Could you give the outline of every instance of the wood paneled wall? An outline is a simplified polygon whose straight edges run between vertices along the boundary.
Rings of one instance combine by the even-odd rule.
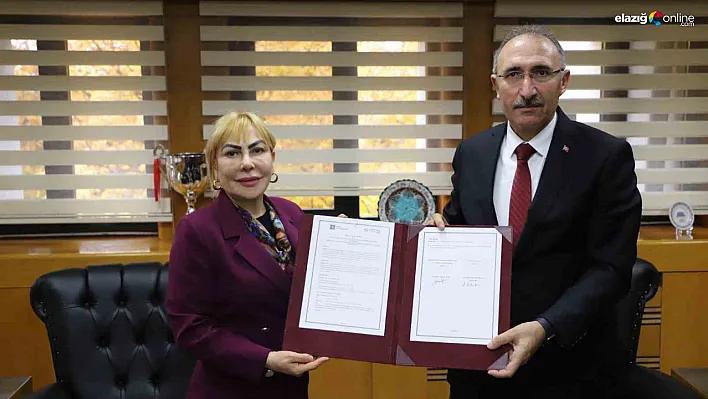
[[[164,1],[164,35],[165,39],[166,85],[169,98],[167,105],[169,149],[171,153],[184,152],[203,152],[202,125],[201,61],[201,50],[199,0],[179,1]],[[186,214],[187,207],[184,197],[170,189],[173,213],[173,224],[160,225],[160,229],[173,230],[180,218]],[[171,231],[160,233],[171,237]],[[202,196],[198,204],[207,200]]]

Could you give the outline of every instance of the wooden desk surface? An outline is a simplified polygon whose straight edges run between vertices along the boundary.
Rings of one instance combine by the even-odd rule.
[[[708,368],[677,368],[671,370],[671,375],[675,377],[699,393],[705,398],[708,398]]]
[[[82,237],[60,238],[24,239],[0,239],[0,258],[10,256],[64,255],[101,254],[117,254],[168,253],[172,242],[168,240],[161,240],[155,236],[147,237]],[[696,227],[693,232],[694,241],[674,240],[674,228],[670,226],[643,226],[638,237],[638,247],[659,244],[703,244],[708,243],[708,227]]]
[[[171,241],[153,237],[89,237],[38,239],[0,239],[0,288],[9,288],[30,287],[37,277],[48,272],[73,267],[82,267],[101,264],[138,262],[164,262],[168,260]],[[673,226],[643,226],[637,241],[638,256],[651,262],[662,272],[691,272],[708,271],[708,227],[698,227],[694,229],[694,240],[675,240]]]
[[[32,377],[0,377],[0,399],[18,399],[30,394],[32,391]]]
[[[39,239],[6,239],[0,240],[0,256],[11,256],[66,255],[80,255],[87,254],[94,255],[103,254],[107,255],[114,254],[134,254],[164,252],[169,252],[171,242],[160,240],[156,237],[87,237]]]
[[[675,227],[668,225],[653,225],[649,226],[642,226],[640,230],[639,242],[646,241],[675,241]],[[694,238],[694,241],[708,240],[708,227],[696,226],[691,234]]]
[[[671,226],[642,226],[637,243],[638,256],[654,264],[660,272],[703,272],[708,271],[708,227],[695,227],[693,231],[694,240],[675,240],[675,229]]]
[[[118,263],[147,262],[164,262],[168,260],[171,242],[154,237],[78,237],[72,238],[37,239],[0,239],[0,288],[9,288],[30,287],[37,277],[49,272],[74,267],[84,267],[88,265],[96,265]]]

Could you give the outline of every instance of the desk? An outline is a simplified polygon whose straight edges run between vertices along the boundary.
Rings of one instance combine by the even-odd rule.
[[[654,264],[662,274],[663,282],[660,292],[654,300],[647,304],[640,337],[640,350],[636,361],[640,364],[654,368],[658,367],[668,375],[672,369],[681,368],[708,367],[708,343],[704,340],[708,333],[708,320],[705,316],[705,310],[708,306],[708,227],[698,227],[694,229],[694,240],[675,240],[673,226],[643,226],[637,244],[638,256]]]
[[[160,240],[156,237],[83,237],[77,238],[33,239],[26,240],[14,239],[0,239],[0,360],[0,375],[31,375],[33,384],[38,389],[55,381],[55,376],[46,328],[33,312],[29,300],[29,291],[31,286],[38,277],[46,273],[67,268],[116,263],[147,262],[164,262],[168,260],[171,242]]]
[[[679,380],[686,385],[690,387],[703,396],[703,397],[708,399],[708,368],[679,368],[671,370],[671,375]]]
[[[32,377],[0,377],[0,399],[18,399],[28,395],[32,392]]]
[[[33,386],[40,388],[54,381],[54,371],[45,327],[34,314],[29,303],[29,289],[36,278],[45,273],[70,267],[83,267],[94,264],[164,261],[168,259],[171,242],[153,237],[119,237],[97,238],[77,238],[17,240],[0,240],[0,357],[6,361],[0,363],[0,375],[33,375]],[[655,298],[648,304],[640,337],[638,362],[646,366],[658,368],[667,373],[676,368],[695,367],[708,367],[708,320],[705,316],[708,298],[708,227],[696,227],[693,241],[675,241],[673,226],[643,226],[637,243],[638,255],[651,262],[663,273],[664,285]],[[445,380],[446,370],[391,366],[339,360],[333,360],[312,374],[310,396],[314,399],[336,396],[342,399],[442,399],[448,397],[448,386]]]

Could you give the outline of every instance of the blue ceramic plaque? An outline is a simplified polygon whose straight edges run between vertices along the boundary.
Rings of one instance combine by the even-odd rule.
[[[425,224],[432,219],[435,209],[435,201],[431,191],[424,185],[414,180],[399,180],[386,187],[379,198],[378,209],[379,219],[383,221],[410,224]]]

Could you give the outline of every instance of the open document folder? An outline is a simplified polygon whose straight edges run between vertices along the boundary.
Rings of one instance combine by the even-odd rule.
[[[485,346],[493,337],[509,328],[510,318],[511,261],[511,229],[507,227],[447,227],[442,233],[437,228],[367,220],[304,215],[301,224],[284,340],[283,349],[323,356],[381,363],[433,367],[479,369],[501,369],[508,363],[507,346],[491,351]]]

